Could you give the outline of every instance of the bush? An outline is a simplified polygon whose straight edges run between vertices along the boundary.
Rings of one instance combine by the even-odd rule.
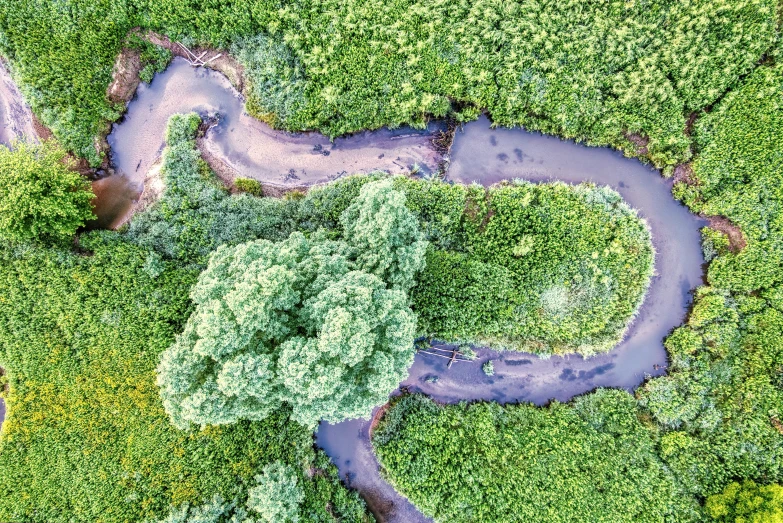
[[[269,523],[297,523],[299,519],[299,508],[304,498],[304,493],[298,484],[296,475],[292,468],[280,462],[276,462],[265,467],[260,475],[256,477],[258,485],[250,489],[247,504],[249,509],[261,515],[262,521]]]
[[[73,163],[66,160],[66,152],[52,140],[39,145],[17,142],[13,150],[0,145],[0,238],[17,243],[30,241],[59,242],[72,238],[78,228],[84,225],[86,221],[94,219],[90,202],[94,197],[88,181],[80,174],[72,170]]]
[[[234,180],[234,186],[238,191],[243,192],[259,197],[263,196],[263,189],[262,184],[258,181],[253,179],[247,178],[239,177]]]
[[[749,480],[740,483],[732,482],[726,487],[722,493],[711,496],[707,499],[705,507],[706,512],[712,521],[724,523],[783,523],[783,487],[776,484],[761,486]]]
[[[483,371],[485,375],[490,376],[494,375],[494,365],[492,361],[491,360],[486,362],[482,365],[482,371]]]
[[[163,153],[162,175],[165,187],[159,201],[132,220],[126,235],[132,241],[146,248],[154,250],[164,257],[203,266],[209,254],[221,245],[238,243],[259,238],[282,240],[292,232],[295,203],[271,198],[258,198],[245,194],[232,196],[218,181],[201,158],[195,143],[195,137],[200,121],[198,114],[193,113],[186,115],[173,115],[167,129],[167,146]]]

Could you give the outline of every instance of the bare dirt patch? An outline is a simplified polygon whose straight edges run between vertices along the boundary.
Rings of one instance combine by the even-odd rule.
[[[691,163],[684,163],[676,166],[673,173],[673,179],[675,183],[683,182],[690,186],[698,185],[698,181],[695,177]]]
[[[625,132],[625,138],[634,145],[636,149],[635,154],[639,156],[643,156],[648,154],[648,150],[649,138],[641,135],[637,133],[631,133]]]
[[[710,227],[724,234],[728,237],[730,250],[735,253],[740,251],[747,245],[747,241],[739,227],[731,222],[728,218],[717,216],[708,216],[707,219]]]
[[[693,128],[698,118],[699,114],[698,112],[692,112],[686,121],[684,132],[687,137],[690,137],[692,134]]]
[[[173,42],[166,36],[150,31],[140,36],[151,43],[167,49],[175,56],[181,57],[191,61],[194,55],[199,58],[202,62],[206,62],[205,66],[213,69],[221,73],[227,77],[230,82],[240,93],[244,93],[244,67],[233,57],[227,51],[210,48],[196,47],[188,50],[180,44]]]
[[[369,428],[369,436],[371,440],[372,438],[373,432],[379,423],[390,407],[390,403],[388,401],[387,403],[378,408],[373,415]]]
[[[127,103],[132,99],[140,82],[139,74],[142,67],[141,65],[140,52],[134,49],[124,48],[118,56],[113,69],[112,76],[112,81],[107,89],[107,96],[108,100],[114,103]]]

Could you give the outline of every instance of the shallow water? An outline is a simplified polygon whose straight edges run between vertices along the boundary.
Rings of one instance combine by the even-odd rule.
[[[182,58],[175,58],[165,72],[156,75],[150,85],[140,84],[124,118],[116,124],[107,139],[111,149],[111,161],[121,180],[110,182],[125,195],[124,202],[113,201],[110,205],[100,205],[102,223],[117,224],[132,210],[134,200],[140,196],[145,175],[163,151],[165,130],[169,118],[174,114],[194,111],[204,115],[217,116],[218,123],[207,131],[203,145],[212,158],[216,158],[234,174],[255,179],[276,187],[294,187],[324,183],[344,175],[382,170],[394,173],[408,172],[417,165],[424,173],[436,170],[442,158],[431,144],[433,134],[443,128],[439,123],[425,130],[402,128],[394,130],[384,129],[363,132],[331,141],[322,134],[314,132],[290,133],[275,130],[245,113],[243,98],[222,74],[206,68],[195,68]]]
[[[671,197],[672,182],[662,177],[658,171],[610,149],[589,147],[520,129],[493,129],[485,116],[468,124],[455,136],[447,179],[463,183],[478,182],[487,186],[502,180],[518,178],[536,182],[555,180],[573,183],[589,181],[613,187],[648,221],[656,251],[656,273],[638,316],[628,331],[625,340],[609,353],[586,359],[579,356],[552,357],[546,360],[522,353],[499,353],[486,349],[477,350],[479,358],[473,363],[458,363],[447,369],[447,360],[419,353],[401,388],[424,393],[441,402],[454,403],[464,400],[492,400],[504,403],[527,402],[543,405],[552,400],[565,401],[601,386],[634,390],[646,377],[664,374],[668,358],[662,341],[670,331],[684,321],[691,299],[691,291],[702,283],[703,273],[699,229],[707,224]],[[321,423],[316,441],[333,459],[345,479],[363,495],[379,520],[397,523],[428,521],[388,484],[381,479],[369,439],[369,420],[351,420],[337,425]],[[493,359],[495,374],[491,377],[485,376],[480,365],[489,359]],[[429,377],[438,377],[437,383],[427,382]]]

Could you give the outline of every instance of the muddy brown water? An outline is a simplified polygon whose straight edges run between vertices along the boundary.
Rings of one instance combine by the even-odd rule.
[[[112,189],[101,194],[112,194],[108,203],[98,205],[98,213],[102,222],[114,227],[124,222],[141,193],[145,175],[163,151],[165,128],[170,117],[174,114],[194,111],[202,115],[217,116],[217,123],[207,131],[203,144],[210,156],[219,160],[232,174],[256,179],[265,184],[283,188],[324,183],[345,175],[382,170],[393,173],[406,173],[417,166],[422,173],[436,171],[442,158],[431,145],[432,136],[443,127],[436,122],[424,130],[404,128],[362,132],[330,141],[326,136],[315,132],[290,133],[276,130],[247,114],[244,108],[244,100],[224,75],[210,69],[193,67],[182,58],[175,58],[165,72],[156,75],[150,85],[141,84],[123,119],[115,125],[108,139],[111,149],[111,161],[118,175],[101,183],[112,185]]]
[[[529,402],[542,406],[552,400],[565,401],[599,387],[615,387],[632,391],[648,377],[664,374],[668,358],[662,341],[672,329],[683,322],[692,298],[691,291],[703,282],[703,258],[700,247],[700,228],[707,224],[671,197],[672,181],[662,177],[659,171],[610,149],[590,147],[519,129],[492,129],[488,119],[484,117],[467,124],[455,137],[447,179],[462,183],[479,182],[487,187],[502,180],[518,178],[536,182],[559,180],[569,183],[592,182],[613,187],[649,223],[656,252],[656,273],[637,317],[627,332],[625,340],[610,352],[586,359],[576,355],[543,359],[528,354],[477,349],[478,359],[472,363],[457,363],[447,370],[447,360],[419,353],[401,387],[425,394],[440,402],[455,403],[465,400],[489,400],[506,403]],[[368,420],[350,420],[336,425],[322,423],[317,434],[317,444],[327,452],[338,467],[343,478],[361,493],[378,519],[385,522],[412,523],[429,521],[382,479],[370,441]],[[496,373],[491,377],[484,375],[481,365],[491,358]]]
[[[662,339],[684,320],[692,292],[703,280],[699,230],[705,223],[671,198],[671,182],[651,168],[605,148],[592,148],[519,129],[491,129],[486,117],[465,126],[455,137],[446,179],[467,183],[475,180],[487,186],[504,179],[520,178],[538,182],[557,180],[573,183],[588,181],[613,187],[649,222],[656,250],[656,274],[639,314],[622,343],[609,353],[588,359],[576,356],[539,359],[533,355],[477,349],[478,359],[472,363],[459,363],[447,370],[445,360],[422,354],[417,355],[408,377],[399,387],[428,394],[438,401],[493,400],[504,403],[527,402],[543,405],[553,399],[565,401],[600,386],[634,389],[647,377],[665,373],[667,359]],[[287,133],[273,130],[245,114],[241,97],[220,73],[196,68],[177,58],[165,72],[156,76],[151,85],[141,85],[122,122],[115,125],[109,139],[116,174],[95,183],[100,226],[112,228],[126,220],[140,194],[145,174],[162,152],[165,127],[171,114],[193,111],[219,116],[219,123],[208,131],[204,146],[237,174],[282,187],[323,183],[349,173],[373,171],[406,172],[417,164],[423,172],[435,170],[441,160],[430,140],[442,126],[436,124],[421,132],[407,129],[366,132],[332,141],[316,133]],[[338,466],[341,476],[362,494],[379,521],[414,523],[427,520],[383,479],[369,439],[369,420],[351,420],[335,425],[322,423],[315,439]],[[11,104],[0,105],[6,135],[19,132],[6,123]],[[491,378],[482,374],[481,363],[493,359],[496,373]],[[6,87],[0,95],[5,101],[16,96]],[[0,421],[5,410],[0,402]],[[6,82],[0,70],[0,85]],[[11,139],[0,133],[0,141]]]

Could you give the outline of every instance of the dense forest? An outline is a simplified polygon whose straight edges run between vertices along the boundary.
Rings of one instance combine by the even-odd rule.
[[[8,413],[0,438],[0,519],[12,521],[323,522],[373,520],[362,499],[340,481],[336,469],[312,441],[316,421],[368,416],[398,386],[413,358],[413,339],[435,333],[443,339],[548,355],[610,351],[635,315],[654,272],[650,234],[643,220],[611,188],[511,182],[488,188],[375,174],[352,177],[283,198],[260,197],[260,186],[244,179],[227,189],[201,158],[195,140],[201,121],[196,114],[175,116],[169,123],[161,173],[165,189],[159,200],[118,231],[85,231],[92,196],[68,152],[96,167],[103,159],[102,137],[126,107],[106,94],[119,51],[130,46],[141,54],[143,81],[165,66],[170,54],[144,40],[146,30],[232,53],[243,66],[248,112],[286,130],[317,129],[331,136],[388,125],[422,125],[435,116],[467,121],[485,111],[497,125],[519,126],[620,150],[654,164],[675,180],[673,195],[695,212],[714,218],[702,233],[707,275],[686,321],[668,336],[669,374],[648,380],[634,392],[603,390],[544,407],[490,403],[439,405],[418,394],[394,399],[372,435],[385,478],[434,521],[783,521],[783,95],[782,4],[775,0],[430,1],[98,0],[18,1],[0,4],[0,48],[35,113],[57,141],[0,148],[0,352]]]

